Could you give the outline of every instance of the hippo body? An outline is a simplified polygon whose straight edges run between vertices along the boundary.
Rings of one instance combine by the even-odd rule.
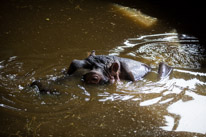
[[[118,56],[100,55],[95,55],[95,51],[92,51],[90,55],[86,58],[83,60],[73,60],[70,65],[67,72],[67,75],[70,76],[74,73],[79,69],[85,69],[90,70],[85,74],[84,74],[82,78],[85,83],[90,84],[112,84],[121,80],[137,81],[141,79],[147,74],[151,71],[151,68],[147,65],[138,61],[132,60],[132,59],[117,57]],[[172,68],[164,63],[160,63],[158,71],[159,76],[161,79],[167,77],[172,72]],[[48,92],[49,89],[45,88],[42,85],[40,81],[35,81],[30,85],[38,87],[40,92]]]
[[[99,84],[114,83],[115,81],[119,81],[122,79],[126,80],[135,81],[139,80],[144,77],[147,73],[151,71],[151,68],[147,65],[138,61],[132,60],[132,59],[117,57],[118,56],[99,55],[95,55],[95,54],[94,50],[86,59],[82,60],[73,60],[68,70],[68,74],[71,75],[78,69],[82,68],[91,70],[90,71],[90,72],[84,75],[83,74],[83,79],[86,83],[93,84]],[[163,63],[161,63],[158,71],[161,78],[162,78],[169,75],[172,69],[172,68],[167,65]]]
[[[118,81],[121,79],[133,81],[136,81],[140,79],[146,75],[147,73],[151,71],[151,68],[147,65],[143,63],[133,60],[125,58],[121,58],[116,56],[96,55],[90,55],[89,57],[83,60],[73,60],[68,70],[68,74],[71,75],[78,69],[82,68],[91,70],[91,71],[83,76],[83,80],[87,83],[92,84],[98,84],[115,83],[113,82]]]

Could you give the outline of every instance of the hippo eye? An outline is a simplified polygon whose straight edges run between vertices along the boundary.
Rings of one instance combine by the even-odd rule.
[[[99,77],[95,76],[93,77],[92,77],[91,81],[94,83],[99,83]]]
[[[98,77],[96,76],[91,79],[93,80],[98,80]]]

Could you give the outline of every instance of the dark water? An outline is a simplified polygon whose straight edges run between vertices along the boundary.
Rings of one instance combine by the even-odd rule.
[[[40,2],[34,1],[18,1],[2,2],[0,12],[0,95],[0,112],[1,116],[0,121],[0,135],[3,136],[205,136],[206,132],[206,110],[205,106],[206,102],[206,69],[205,50],[199,43],[198,38],[179,32],[159,19],[157,24],[149,28],[143,28],[120,14],[113,10],[112,5],[114,3],[99,1],[78,1],[72,0],[57,2],[44,0]],[[87,85],[81,82],[79,73],[59,83],[51,85],[58,90],[60,94],[52,95],[41,95],[34,89],[29,88],[28,85],[36,79],[44,79],[51,82],[62,76],[73,59],[84,59],[91,50],[96,50],[96,54],[116,55],[133,59],[144,62],[154,68],[152,72],[146,76],[143,80],[136,82],[123,81],[118,84],[97,86]],[[156,66],[163,61],[175,68],[170,77],[158,82],[156,75]]]

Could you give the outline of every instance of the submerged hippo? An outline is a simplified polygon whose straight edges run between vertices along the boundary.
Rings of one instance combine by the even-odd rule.
[[[137,81],[144,77],[147,73],[151,71],[151,69],[149,66],[145,64],[131,59],[118,57],[117,56],[99,55],[95,55],[95,51],[92,51],[91,53],[86,59],[82,60],[73,60],[69,67],[67,73],[69,76],[73,74],[76,70],[81,69],[81,68],[89,70],[89,72],[83,75],[83,81],[89,84],[112,84],[121,80]],[[167,77],[172,72],[172,68],[164,63],[160,63],[159,67],[158,72],[159,77],[162,78]],[[50,89],[43,87],[41,83],[38,81],[36,81],[31,84],[31,86],[36,86],[38,87],[40,92],[44,92]]]
[[[151,71],[151,68],[147,65],[145,64],[131,59],[114,56],[100,55],[95,55],[95,51],[92,51],[91,53],[86,59],[82,60],[73,60],[68,70],[68,74],[71,75],[78,69],[80,68],[89,69],[90,71],[84,75],[83,74],[83,79],[85,83],[92,84],[102,84],[113,83],[116,81],[120,81],[121,79],[126,80],[132,81],[136,81],[140,79],[146,75],[147,73]],[[172,69],[172,68],[167,65],[163,63],[160,63],[158,71],[160,78],[162,78],[166,77],[171,73]]]

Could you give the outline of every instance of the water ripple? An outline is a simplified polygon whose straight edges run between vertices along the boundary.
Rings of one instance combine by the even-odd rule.
[[[110,55],[116,55],[128,57],[136,59],[144,60],[150,63],[150,65],[155,67],[156,66],[161,62],[166,62],[170,65],[174,67],[189,68],[196,68],[196,69],[201,67],[201,61],[206,57],[205,53],[205,49],[199,44],[199,40],[197,38],[183,34],[171,33],[165,33],[163,34],[144,35],[138,38],[130,38],[126,40],[122,46],[119,46],[111,50],[110,51]]]

